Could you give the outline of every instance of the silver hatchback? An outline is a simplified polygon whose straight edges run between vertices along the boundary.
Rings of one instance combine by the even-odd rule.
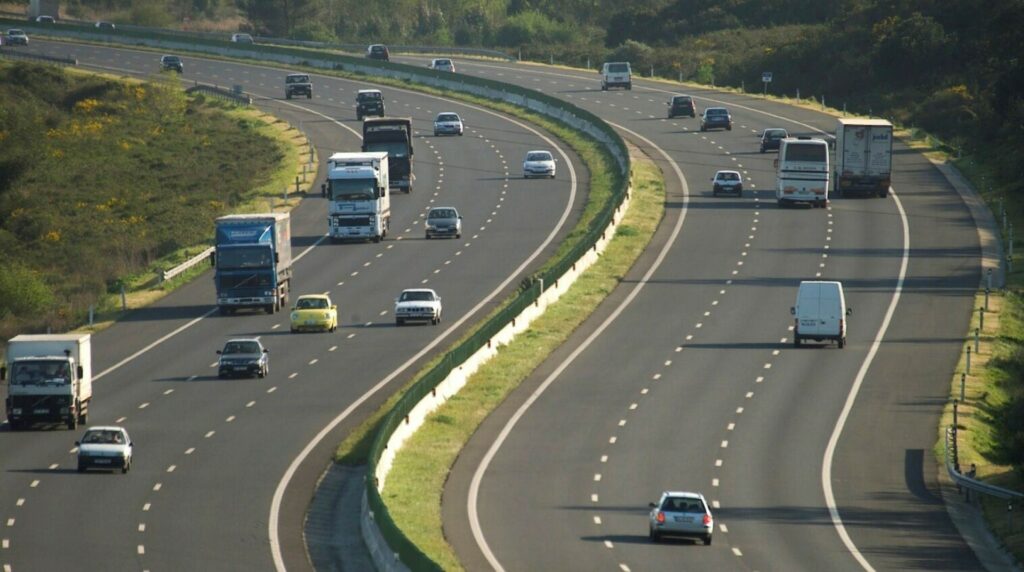
[[[656,503],[650,503],[649,528],[649,536],[652,541],[657,542],[664,536],[673,536],[698,539],[702,540],[705,545],[711,545],[714,526],[714,520],[705,498],[699,493],[672,491],[667,491],[662,493],[660,500]]]

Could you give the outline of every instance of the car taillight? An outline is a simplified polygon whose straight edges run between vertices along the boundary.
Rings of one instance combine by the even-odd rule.
[[[707,526],[711,525],[712,519],[711,515],[707,514],[705,514],[703,518],[703,523],[706,527]]]
[[[659,524],[664,524],[665,522],[665,516],[664,512],[660,511],[659,511],[656,519]]]

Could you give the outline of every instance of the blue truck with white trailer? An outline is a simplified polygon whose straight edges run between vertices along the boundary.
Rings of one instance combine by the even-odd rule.
[[[223,216],[216,219],[216,232],[215,251],[210,262],[215,268],[214,278],[217,296],[217,304],[221,315],[228,315],[241,308],[258,308],[272,314],[286,306],[292,273],[292,264],[290,219],[288,213],[269,213],[265,214],[240,214]]]

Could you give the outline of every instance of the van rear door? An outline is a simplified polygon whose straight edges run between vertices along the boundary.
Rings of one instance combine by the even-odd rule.
[[[821,282],[805,281],[800,284],[798,292],[796,308],[797,332],[801,337],[812,337],[820,333],[822,324],[820,319],[821,289]]]
[[[820,284],[819,296],[820,333],[824,335],[837,336],[841,334],[841,324],[843,319],[842,298],[840,290],[840,284],[835,282],[826,282]]]

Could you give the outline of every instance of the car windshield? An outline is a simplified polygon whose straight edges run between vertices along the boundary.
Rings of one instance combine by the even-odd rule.
[[[401,294],[400,301],[404,302],[415,301],[433,301],[433,296],[431,292],[423,291],[406,291]]]
[[[119,431],[113,430],[91,430],[86,432],[81,441],[84,444],[123,444],[125,441],[123,434]]]
[[[459,117],[455,114],[442,114],[437,117],[437,122],[459,122]]]
[[[300,298],[297,303],[297,309],[324,309],[328,308],[327,300],[322,298]]]
[[[428,218],[435,219],[441,218],[439,219],[455,218],[456,216],[454,210],[450,209],[433,209],[429,214]]]
[[[236,342],[228,342],[223,350],[223,354],[253,354],[260,353],[260,346],[257,342],[251,341],[238,341]]]
[[[528,154],[526,160],[529,161],[549,161],[552,159],[550,154],[545,152],[539,153],[532,153]]]
[[[698,498],[672,497],[667,497],[662,504],[661,510],[668,512],[705,513],[705,510],[702,501]]]
[[[289,75],[286,79],[286,83],[308,83],[310,78],[306,75]]]

